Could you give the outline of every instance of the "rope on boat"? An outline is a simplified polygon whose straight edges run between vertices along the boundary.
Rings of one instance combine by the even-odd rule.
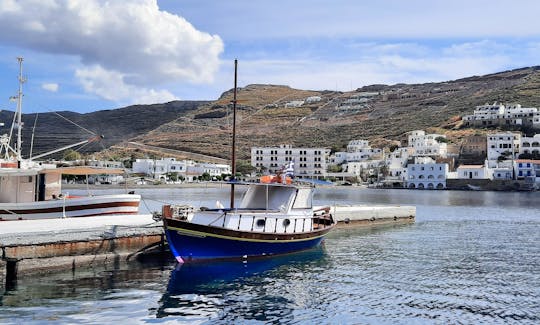
[[[49,112],[51,112],[65,120],[74,125],[91,134],[96,136],[97,134],[91,131],[76,123],[67,118],[56,112],[52,111]]]

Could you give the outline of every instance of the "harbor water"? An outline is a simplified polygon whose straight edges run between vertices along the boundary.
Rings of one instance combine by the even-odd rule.
[[[110,323],[191,323],[228,324],[251,323],[410,324],[540,324],[540,193],[453,191],[376,190],[350,187],[318,188],[315,196],[316,204],[396,204],[418,206],[415,224],[379,228],[337,229],[327,237],[324,248],[270,259],[185,265],[179,267],[169,255],[149,257],[141,262],[118,263],[97,268],[80,269],[36,277],[22,278],[7,284],[0,298],[0,323],[26,324],[71,323],[105,324]],[[142,210],[150,211],[159,210],[162,203],[189,203],[214,207],[217,201],[228,202],[227,189],[223,187],[137,189],[143,196]]]

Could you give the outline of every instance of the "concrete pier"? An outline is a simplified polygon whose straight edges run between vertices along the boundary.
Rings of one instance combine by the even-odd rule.
[[[21,276],[44,273],[86,266],[124,261],[135,259],[138,254],[149,249],[164,249],[164,236],[161,222],[157,222],[149,215],[110,216],[35,220],[5,221],[0,223],[0,247],[1,251],[0,270],[0,279],[2,284]]]
[[[401,224],[414,223],[416,214],[416,206],[386,206],[382,205],[378,206],[368,205],[333,205],[330,210],[337,223],[337,227],[372,226],[379,226]]]
[[[165,239],[161,221],[155,221],[150,214],[145,215],[113,216],[33,220],[7,221],[0,222],[0,287],[20,277],[82,267],[136,260],[140,254],[162,252],[165,248]],[[411,223],[415,221],[416,208],[412,206],[364,206],[360,205],[346,206],[331,206],[331,212],[338,223],[338,227],[369,227]]]

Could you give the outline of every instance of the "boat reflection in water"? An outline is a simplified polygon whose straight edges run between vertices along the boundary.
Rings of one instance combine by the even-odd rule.
[[[237,299],[243,299],[239,295],[245,297],[250,296],[254,299],[259,299],[263,296],[269,296],[256,291],[272,289],[277,282],[285,281],[296,276],[325,268],[328,263],[324,247],[319,246],[315,248],[290,254],[263,258],[244,260],[232,260],[179,264],[171,273],[167,289],[160,302],[156,317],[174,317],[178,320],[189,321],[201,321],[218,318],[220,313],[226,308],[237,303]],[[244,315],[258,312],[243,310]]]

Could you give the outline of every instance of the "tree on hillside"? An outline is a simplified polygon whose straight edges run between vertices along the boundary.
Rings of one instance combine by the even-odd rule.
[[[244,160],[239,160],[236,165],[236,171],[238,174],[245,175],[251,174],[253,172],[257,170],[257,168],[251,165],[248,161]]]
[[[439,143],[448,143],[448,139],[446,139],[446,138],[442,136],[439,136],[434,139]]]
[[[71,149],[67,149],[69,150],[66,150],[63,156],[63,160],[70,161],[80,160],[82,156],[81,155],[80,153]]]

